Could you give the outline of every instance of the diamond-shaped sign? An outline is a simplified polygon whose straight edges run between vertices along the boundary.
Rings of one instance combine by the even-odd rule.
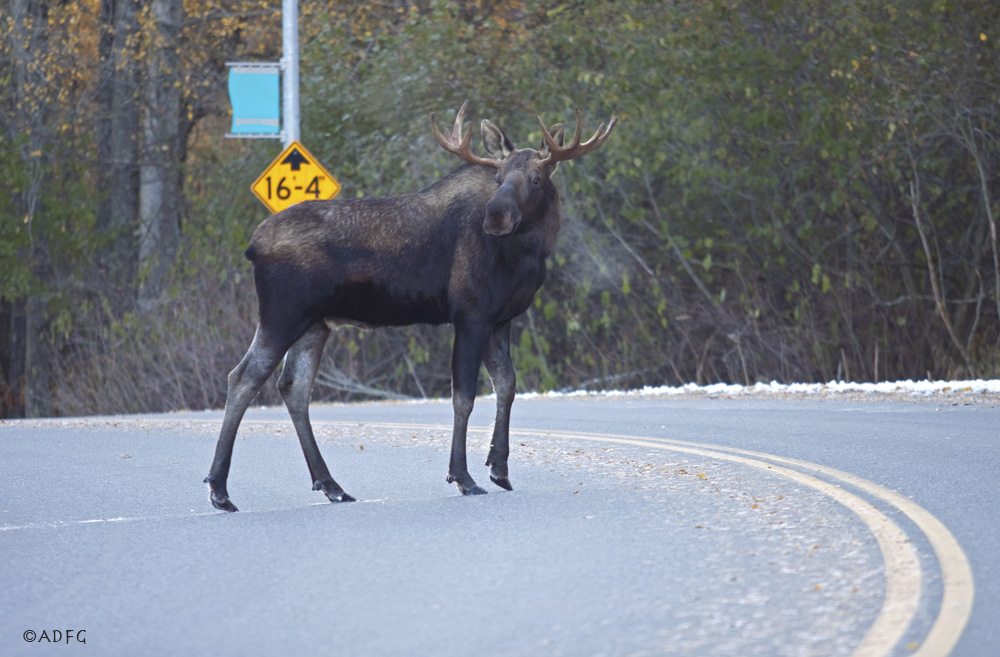
[[[326,200],[334,198],[340,192],[340,184],[304,146],[295,140],[281,154],[277,156],[252,185],[251,190],[257,197],[272,213],[276,213],[302,201],[309,200]]]

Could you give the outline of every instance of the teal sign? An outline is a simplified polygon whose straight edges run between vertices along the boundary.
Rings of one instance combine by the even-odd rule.
[[[269,137],[280,138],[280,72],[278,63],[228,63],[229,69],[228,88],[232,109],[232,121],[230,137]]]

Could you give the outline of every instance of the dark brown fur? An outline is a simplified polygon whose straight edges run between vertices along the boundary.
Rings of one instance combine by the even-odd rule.
[[[466,425],[475,399],[479,367],[485,363],[497,393],[497,419],[488,461],[493,482],[508,490],[509,414],[514,395],[515,377],[509,346],[511,320],[526,310],[545,278],[545,262],[554,247],[560,226],[559,199],[550,178],[558,162],[545,160],[549,148],[516,150],[496,127],[484,122],[484,143],[496,160],[464,165],[422,191],[390,198],[303,202],[265,220],[255,231],[246,255],[252,261],[259,306],[258,330],[246,355],[230,375],[226,412],[208,482],[214,507],[235,512],[226,487],[235,435],[245,410],[283,356],[286,360],[278,383],[299,437],[315,487],[333,501],[352,501],[331,476],[315,442],[307,411],[311,388],[330,326],[344,322],[372,327],[450,323],[456,327],[452,369],[455,422],[448,480],[456,482],[463,494],[485,494],[468,473],[465,450]],[[561,127],[551,143],[561,145]]]

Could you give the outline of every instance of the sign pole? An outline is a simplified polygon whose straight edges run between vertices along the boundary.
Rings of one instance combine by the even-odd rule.
[[[281,137],[284,150],[264,171],[251,186],[251,191],[274,214],[300,202],[314,200],[327,200],[336,197],[340,190],[340,184],[300,142],[298,0],[282,0],[282,57],[279,63],[281,71],[281,131],[266,130],[278,123],[278,100],[274,81],[248,81],[237,78],[234,83],[232,69],[230,77],[230,95],[246,105],[249,118],[237,114],[237,106],[234,101],[234,132],[245,132],[234,136],[260,136]],[[245,64],[233,64],[244,77],[249,77],[261,65]],[[252,124],[259,132],[252,134],[238,128]]]
[[[283,125],[282,138],[283,146],[287,148],[291,144],[299,140],[300,136],[299,75],[298,9],[298,0],[282,0],[282,58],[281,62],[284,73],[282,84],[283,112]]]

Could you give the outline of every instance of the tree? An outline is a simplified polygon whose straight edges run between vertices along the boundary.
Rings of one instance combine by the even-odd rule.
[[[12,56],[14,88],[7,140],[16,145],[14,153],[21,175],[14,188],[11,200],[12,214],[22,220],[27,239],[15,253],[26,264],[25,273],[43,284],[49,280],[51,273],[47,234],[36,228],[36,220],[44,215],[43,178],[51,157],[49,150],[51,135],[49,121],[52,110],[52,93],[46,82],[43,65],[38,60],[48,49],[47,25],[49,8],[48,0],[13,0],[9,27],[9,51]],[[32,295],[15,298],[0,306],[0,310],[7,332],[2,351],[4,364],[3,403],[12,415],[41,415],[48,411],[48,393],[51,382],[51,352],[47,337],[50,318],[47,311],[47,297],[42,286]]]
[[[99,292],[110,301],[115,314],[132,309],[136,300],[138,248],[139,204],[140,112],[140,63],[138,57],[140,42],[138,0],[100,0],[100,66],[97,87],[97,165],[100,172],[100,190],[105,196],[98,208],[98,228],[109,241],[100,254],[99,263],[103,276]]]
[[[182,0],[154,0],[143,17],[144,51],[144,76],[142,80],[143,108],[142,154],[140,172],[139,205],[139,309],[149,309],[160,297],[179,245],[181,216],[183,206],[181,168],[184,150],[182,144],[182,72],[179,48],[180,34],[183,21]]]
[[[472,99],[475,115],[495,119],[524,146],[541,139],[535,116],[567,122],[578,104],[590,128],[614,111],[622,122],[600,152],[557,173],[565,224],[546,285],[515,332],[515,355],[523,388],[627,386],[698,381],[811,380],[1000,375],[1000,64],[1000,4],[918,0],[905,4],[847,0],[570,3],[395,1],[387,3],[302,3],[303,139],[340,179],[343,198],[406,192],[427,184],[455,166],[429,136],[426,117]],[[7,187],[0,200],[0,413],[53,412],[144,410],[221,404],[226,377],[252,335],[255,310],[243,248],[264,212],[245,189],[276,152],[274,142],[222,139],[228,117],[224,61],[277,59],[281,6],[274,0],[93,0],[55,5],[49,0],[10,0],[11,11],[0,18],[0,177]],[[324,398],[447,394],[448,333],[417,327],[398,332],[335,333],[317,382]]]

